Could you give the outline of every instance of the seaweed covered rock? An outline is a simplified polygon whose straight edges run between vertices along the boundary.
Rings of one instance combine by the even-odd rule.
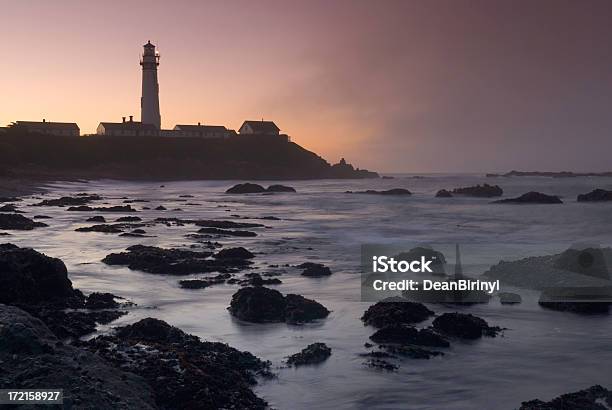
[[[558,196],[544,194],[539,192],[532,191],[522,195],[518,197],[499,200],[492,202],[499,204],[561,204],[563,203]]]
[[[197,337],[190,335],[158,319],[146,318],[131,325],[120,328],[112,335],[101,336],[85,342],[79,342],[80,346],[97,354],[118,368],[142,377],[154,393],[155,404],[159,408],[170,409],[211,409],[215,408],[238,409],[266,409],[267,403],[256,395],[251,388],[256,382],[256,375],[269,376],[269,362],[264,362],[250,353],[237,350],[223,343],[202,341]]]
[[[248,259],[240,258],[210,258],[214,253],[206,251],[194,251],[171,248],[167,249],[150,246],[138,245],[134,245],[127,248],[125,252],[108,254],[102,261],[106,264],[126,266],[130,269],[156,274],[183,275],[195,273],[204,273],[218,271],[223,273],[231,270],[242,269],[251,263]]]
[[[389,343],[394,344],[403,344],[433,347],[449,347],[450,343],[443,337],[429,329],[417,329],[411,326],[391,325],[380,329],[370,336],[370,339],[374,342],[381,344],[385,344]]]
[[[84,306],[89,309],[113,309],[119,307],[119,303],[115,301],[116,296],[110,293],[106,293],[94,292],[88,296]]]
[[[72,197],[67,196],[55,199],[50,199],[44,200],[38,203],[34,204],[34,206],[54,206],[58,207],[73,206],[78,206],[85,205],[93,201],[104,199],[102,197],[96,194],[89,195],[87,194],[85,195],[79,195]]]
[[[451,192],[445,189],[441,189],[436,193],[435,197],[442,198],[449,198],[453,196]]]
[[[353,192],[351,191],[347,191],[347,193],[366,194],[374,195],[401,196],[408,196],[413,194],[408,190],[403,188],[393,188],[395,189],[383,190],[370,190]]]
[[[502,329],[498,327],[492,327],[483,319],[470,314],[456,313],[445,313],[433,320],[433,328],[439,332],[449,336],[467,339],[477,339],[483,336],[488,336],[495,337]]]
[[[319,277],[330,276],[332,273],[329,267],[319,263],[306,262],[296,266],[298,269],[303,269],[302,276],[311,277]]]
[[[491,185],[484,183],[486,184],[467,187],[456,188],[452,190],[452,194],[457,195],[461,195],[475,197],[487,197],[485,198],[493,197],[502,196],[503,192],[502,188],[497,185]]]
[[[20,214],[10,214],[0,213],[0,229],[13,230],[31,230],[40,227],[47,227],[48,225],[44,223],[35,221],[31,219]]]
[[[288,357],[287,362],[288,365],[297,367],[305,365],[317,364],[322,362],[328,359],[331,355],[332,350],[324,343],[314,343],[309,345],[303,349],[299,352]]]
[[[599,385],[595,385],[586,389],[571,393],[564,394],[547,402],[538,399],[522,402],[519,410],[603,410],[612,408],[612,392]]]
[[[232,315],[239,319],[249,322],[259,323],[270,322],[286,322],[292,324],[299,324],[327,317],[330,312],[324,306],[313,300],[311,300],[299,295],[290,294],[283,296],[280,292],[264,287],[246,287],[239,290],[233,295],[230,305],[228,309]]]
[[[103,216],[97,215],[99,216],[94,216],[87,219],[86,218],[86,222],[92,222],[105,223],[106,221],[106,220]]]
[[[212,256],[218,259],[250,259],[255,257],[254,254],[243,247],[236,247],[234,248],[229,248],[223,249]]]
[[[435,313],[422,304],[414,302],[410,302],[380,301],[368,308],[361,318],[365,325],[370,325],[379,328],[396,325],[405,324],[414,324],[426,320]]]
[[[151,410],[159,408],[155,403],[153,391],[143,378],[115,366],[92,352],[63,343],[54,335],[44,323],[16,307],[0,305],[0,361],[2,368],[0,375],[0,386],[9,386],[13,389],[35,389],[44,386],[55,386],[63,388],[64,407],[78,408],[90,406],[94,403],[97,409],[111,410],[112,409],[125,410],[137,407],[144,410]]]
[[[248,183],[244,183],[242,184],[238,184],[226,190],[226,194],[240,194],[257,193],[261,193],[266,192],[266,189],[262,186],[258,184]]]

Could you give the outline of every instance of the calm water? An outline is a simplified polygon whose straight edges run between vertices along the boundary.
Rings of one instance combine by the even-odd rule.
[[[218,218],[276,216],[282,221],[263,221],[269,229],[259,229],[257,238],[220,240],[225,246],[242,245],[257,253],[257,266],[260,272],[284,270],[266,265],[297,264],[306,261],[323,262],[335,272],[331,277],[322,279],[302,278],[295,269],[285,267],[281,285],[274,287],[284,293],[293,292],[315,299],[334,311],[324,322],[303,326],[289,326],[285,324],[250,325],[234,320],[226,309],[237,286],[221,285],[202,290],[179,289],[176,277],[153,275],[101,264],[102,257],[137,243],[166,247],[187,246],[198,243],[184,235],[195,232],[195,226],[145,228],[154,238],[125,238],[110,234],[73,232],[91,215],[52,207],[34,208],[21,205],[30,215],[43,214],[54,217],[44,221],[51,226],[29,232],[15,232],[4,240],[36,249],[65,261],[74,285],[85,292],[108,291],[132,300],[139,305],[112,325],[122,325],[149,316],[157,317],[205,339],[224,342],[272,361],[279,378],[260,382],[255,391],[278,409],[326,408],[511,409],[532,398],[546,399],[595,384],[610,385],[612,356],[612,320],[607,316],[586,317],[540,309],[535,292],[521,291],[525,302],[517,306],[501,306],[495,298],[490,304],[464,309],[486,319],[491,324],[508,328],[503,337],[453,343],[446,356],[429,360],[403,360],[397,372],[383,372],[366,368],[358,354],[365,351],[363,345],[375,329],[363,326],[359,318],[369,304],[360,302],[359,273],[360,244],[366,243],[431,242],[480,245],[503,244],[505,255],[489,256],[491,265],[504,258],[557,252],[577,242],[612,245],[612,204],[577,204],[574,197],[597,187],[612,189],[612,178],[547,179],[541,178],[486,179],[478,176],[429,175],[421,180],[404,176],[391,180],[347,181],[284,181],[298,190],[298,194],[252,195],[228,195],[222,194],[234,181],[167,182],[163,184],[102,181],[51,185],[47,198],[82,192],[101,193],[109,204],[122,204],[122,197],[152,201],[135,207],[164,205],[169,211],[141,211],[138,215],[146,220],[162,216],[209,219]],[[436,190],[487,182],[501,184],[507,197],[533,190],[559,195],[568,202],[562,205],[501,206],[489,204],[487,199],[464,198],[434,199]],[[282,368],[283,358],[314,342],[325,342],[334,350],[330,359],[319,366],[294,369]],[[410,198],[344,194],[346,190],[397,188],[408,188],[414,193]],[[185,202],[178,199],[184,194],[194,195]],[[105,214],[109,222],[121,214]],[[437,314],[450,309],[433,306]]]

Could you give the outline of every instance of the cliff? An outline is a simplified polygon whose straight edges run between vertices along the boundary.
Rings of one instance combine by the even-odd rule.
[[[245,179],[254,180],[275,179],[378,178],[378,173],[356,169],[344,162],[332,166],[322,158],[294,143],[268,136],[237,136],[227,139],[176,138],[160,137],[106,137],[100,136],[66,137],[12,133],[0,135],[0,175],[16,177],[77,178],[91,179],[98,178],[129,179],[133,180],[156,179],[162,180],[181,179]]]

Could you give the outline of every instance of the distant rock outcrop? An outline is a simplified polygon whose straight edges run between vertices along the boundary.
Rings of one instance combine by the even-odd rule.
[[[612,191],[601,189],[597,189],[585,194],[580,194],[576,197],[578,202],[595,202],[608,201],[612,201]]]
[[[441,189],[436,193],[435,197],[442,198],[449,198],[453,196],[452,193],[445,189]]]
[[[522,402],[519,410],[604,410],[612,407],[612,392],[598,385],[595,385],[586,389],[572,393],[564,394],[547,402],[538,399]]]
[[[482,185],[478,185],[467,187],[457,188],[453,189],[452,194],[458,195],[462,195],[476,197],[495,197],[503,195],[503,189],[497,185],[490,185],[486,183]]]
[[[37,222],[20,214],[8,214],[0,213],[0,229],[13,230],[31,230],[35,228],[49,226],[46,224],[41,222]]]
[[[398,196],[405,195],[409,195],[413,194],[408,190],[403,188],[393,188],[395,189],[383,190],[380,191],[376,190],[357,191],[355,192],[351,191],[347,191],[347,193],[363,194],[380,195]]]
[[[518,197],[513,198],[509,198],[495,201],[492,203],[505,204],[561,204],[563,203],[558,196],[544,194],[539,192],[532,191],[522,195]]]
[[[265,190],[268,192],[276,192],[280,193],[283,192],[287,193],[292,192],[296,192],[295,188],[288,186],[277,184],[273,185],[271,185]]]
[[[248,183],[244,183],[242,184],[238,184],[226,190],[226,194],[242,194],[257,193],[261,193],[266,192],[266,189],[262,186],[258,184]]]

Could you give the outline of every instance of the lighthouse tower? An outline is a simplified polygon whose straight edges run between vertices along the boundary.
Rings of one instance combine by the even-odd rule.
[[[141,122],[144,124],[152,124],[159,130],[161,126],[161,119],[159,105],[159,88],[157,74],[157,68],[159,64],[159,56],[155,50],[155,46],[149,41],[144,46],[144,50],[140,64],[142,67],[142,86],[141,109]]]

